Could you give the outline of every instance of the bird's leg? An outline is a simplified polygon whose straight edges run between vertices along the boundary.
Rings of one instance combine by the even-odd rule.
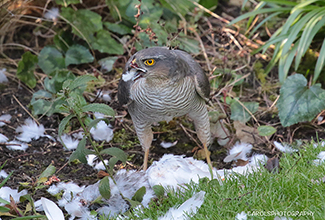
[[[148,166],[149,150],[150,149],[153,138],[153,134],[151,128],[151,124],[145,124],[141,126],[138,125],[140,124],[136,122],[138,121],[133,120],[137,134],[138,137],[143,149],[145,153],[144,156],[143,168],[144,172],[146,170]]]
[[[149,154],[149,148],[145,149],[144,159],[143,166],[143,170],[146,171],[147,169],[148,160]]]
[[[211,176],[211,180],[212,180],[214,176],[213,173],[212,163],[211,162],[210,156],[209,152],[210,153],[207,147],[206,143],[203,143],[204,150],[207,162],[209,167],[209,171]]]

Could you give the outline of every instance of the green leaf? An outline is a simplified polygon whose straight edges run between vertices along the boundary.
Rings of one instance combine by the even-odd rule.
[[[158,198],[163,197],[165,192],[164,188],[160,185],[154,185],[152,188],[155,194]]]
[[[277,104],[280,120],[282,125],[286,127],[299,122],[312,120],[315,116],[325,108],[325,90],[322,89],[320,84],[316,84],[308,88],[306,78],[300,74],[296,74],[288,77],[285,81],[280,90],[280,97]]]
[[[87,104],[87,103],[83,95],[78,91],[74,92],[70,92],[69,96],[66,100],[71,110],[72,109],[78,115],[82,113],[83,113],[82,108],[83,106]]]
[[[64,131],[67,124],[71,119],[72,118],[76,116],[73,114],[71,114],[69,115],[62,120],[59,125],[58,132],[58,136],[61,137],[63,133],[63,131]]]
[[[5,200],[0,197],[0,203],[5,203],[3,204],[9,205],[11,203]]]
[[[66,7],[71,4],[75,4],[82,3],[82,0],[55,0],[56,4],[65,6]]]
[[[107,116],[111,116],[114,117],[115,115],[115,113],[113,109],[107,105],[106,104],[98,103],[92,103],[94,104],[89,104],[85,106],[82,107],[82,111],[85,112],[98,112],[103,114]]]
[[[78,64],[89,63],[94,61],[94,58],[87,48],[81,45],[77,44],[70,47],[66,53],[65,62],[66,67],[70,65],[71,64]]]
[[[101,151],[100,150],[100,155],[107,154],[115,157],[124,163],[126,163],[127,157],[124,151],[118,148],[114,147],[110,147],[110,148],[105,149]]]
[[[53,78],[46,77],[44,81],[44,86],[46,89],[47,90],[52,93],[55,94],[61,91],[62,90],[62,86],[64,82],[70,79],[70,80],[74,80],[76,77],[71,71],[65,70],[57,70],[53,72],[49,75]]]
[[[325,60],[325,38],[324,41],[323,41],[321,49],[319,53],[319,57],[318,57],[315,69],[313,81],[313,84],[315,84],[324,66]]]
[[[17,73],[17,77],[28,86],[33,89],[36,85],[36,79],[34,73],[35,67],[38,61],[38,60],[37,56],[32,54],[28,51],[29,52],[24,53],[21,60],[18,63]]]
[[[62,87],[65,89],[70,88],[68,89],[73,90],[79,87],[86,86],[88,82],[93,80],[95,81],[99,80],[94,76],[90,75],[83,75],[78,77],[72,81],[67,81],[63,83]]]
[[[61,8],[61,14],[64,18],[70,22],[69,24],[72,26],[72,32],[80,37],[80,38],[90,42],[94,39],[94,34],[98,31],[102,30],[103,28],[102,22],[101,19],[102,19],[100,15],[94,12],[87,9],[80,9],[76,11],[71,8]]]
[[[90,154],[95,154],[94,152],[90,150],[85,148],[86,147],[86,143],[87,137],[83,137],[83,139],[79,142],[77,147],[76,149],[71,155],[69,159],[69,163],[70,162],[76,159],[77,159],[81,162],[85,164],[87,164],[87,161],[86,156]]]
[[[282,13],[286,12],[290,12],[292,8],[290,7],[284,7],[278,8],[278,7],[276,8],[271,8],[261,9],[257,11],[254,11],[247,13],[244,14],[231,21],[228,25],[232,25],[244,19],[249,17],[258,15],[259,14],[267,13],[282,12]]]
[[[54,36],[53,41],[55,45],[58,50],[63,51],[64,54],[69,48],[69,47],[73,45],[74,43],[73,35],[70,30],[60,30],[62,31],[58,31],[58,33]]]
[[[118,161],[118,158],[114,157],[111,157],[109,160],[108,165],[112,173],[114,167]]]
[[[160,0],[160,1],[163,6],[164,7],[170,10],[176,14],[180,14],[183,16],[184,16],[196,6],[191,2],[193,1],[187,0],[176,0],[178,1],[172,0]],[[195,2],[198,2],[198,0],[195,0]],[[213,1],[216,3],[217,3],[217,1]]]
[[[142,202],[143,198],[144,194],[145,196],[146,190],[145,186],[142,186],[142,187],[138,189],[132,198],[133,201]]]
[[[101,30],[97,32],[96,38],[94,38],[91,42],[92,47],[97,50],[101,52],[101,53],[116,54],[120,55],[124,53],[123,45],[120,43],[116,41],[111,37],[109,32],[105,30]]]
[[[0,206],[0,212],[8,212],[12,209],[6,207]],[[1,202],[1,201],[0,200],[0,202]]]
[[[209,0],[200,0],[199,3],[201,5],[208,9],[209,9],[215,6],[215,8],[218,4],[218,0],[213,1]]]
[[[231,119],[234,120],[240,121],[244,123],[246,123],[251,118],[251,114],[254,114],[258,109],[259,104],[256,102],[245,102],[239,103],[235,98],[234,100],[231,104]],[[241,105],[242,103],[248,110],[248,111]]]
[[[132,34],[132,29],[127,26],[124,25],[120,23],[118,24],[116,23],[104,22],[104,25],[111,31],[121,35]]]
[[[322,8],[317,9],[319,10],[315,10],[311,12],[313,16],[308,22],[305,27],[300,40],[299,45],[297,49],[297,53],[295,61],[295,69],[297,70],[299,66],[302,57],[306,52],[310,45],[313,39],[318,32],[325,24],[325,10]]]
[[[0,188],[5,185],[5,184],[9,179],[13,173],[13,170],[0,184]],[[0,202],[1,202],[1,201],[0,200]],[[2,203],[3,203],[3,202],[2,201]]]
[[[56,70],[60,70],[65,68],[65,60],[61,52],[60,52],[55,48],[52,46],[45,46],[41,51],[38,57],[38,64],[45,74],[47,74],[47,75],[55,71]]]
[[[52,176],[56,171],[56,169],[51,163],[41,174],[39,177],[39,179],[44,178],[42,177],[47,177]]]
[[[99,186],[99,191],[102,197],[106,199],[109,199],[111,196],[110,185],[108,177],[107,176],[105,177],[100,181]]]
[[[274,127],[270,126],[259,126],[257,129],[259,133],[257,133],[261,136],[269,136],[275,133],[276,131],[276,129]]]

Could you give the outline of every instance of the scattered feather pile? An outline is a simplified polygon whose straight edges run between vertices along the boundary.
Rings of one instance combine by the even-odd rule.
[[[7,178],[8,176],[8,175],[4,170],[0,170],[0,178]]]
[[[92,127],[90,130],[90,132],[95,141],[106,141],[108,142],[112,140],[113,136],[113,127],[112,129],[111,125],[107,125],[105,121],[101,121],[97,123],[96,127]]]
[[[10,123],[11,115],[7,114],[3,115],[1,115],[0,118],[0,127],[4,126],[6,123]]]
[[[8,138],[4,135],[0,133],[0,143],[6,143],[8,140]]]
[[[6,70],[6,68],[4,68],[0,70],[0,83],[4,83],[8,82],[8,80],[5,74]]]
[[[19,198],[22,196],[27,194],[28,193],[25,189],[19,192],[18,193],[18,189],[15,190],[10,188],[11,187],[4,186],[0,188],[0,198],[1,198],[7,201],[10,201],[10,196],[12,197],[14,201],[19,201]],[[0,203],[0,206],[5,205],[2,203]]]
[[[186,201],[178,208],[171,208],[163,217],[159,217],[158,220],[169,220],[173,219],[182,220],[186,220],[190,219],[190,216],[194,216],[197,211],[202,205],[204,201],[205,192],[204,191],[200,191],[192,196],[191,198]]]
[[[196,160],[191,157],[185,158],[182,156],[167,154],[162,157],[159,161],[154,161],[147,171],[149,184],[152,186],[155,185],[161,185],[165,187],[179,188],[179,186],[189,183],[191,181],[198,183],[199,179],[205,177],[211,178],[208,165],[204,162],[200,160]],[[214,168],[214,178],[219,178]]]
[[[284,153],[291,153],[299,151],[297,149],[293,149],[293,148],[286,144],[282,145],[282,144],[276,141],[274,141],[274,146],[280,151]]]
[[[247,215],[243,210],[240,214],[239,212],[235,217],[235,220],[247,220]]]
[[[166,149],[172,147],[176,145],[178,141],[172,142],[173,143],[169,142],[162,141],[160,144],[161,146],[162,147]]]
[[[11,141],[6,143],[6,147],[11,150],[18,150],[25,151],[28,147],[29,146],[25,143],[17,141],[13,140],[15,141]]]
[[[58,18],[60,14],[59,12],[59,8],[54,7],[52,8],[45,13],[44,16],[46,19],[49,19],[55,22]]]
[[[325,151],[323,151],[319,153],[317,157],[319,159],[316,159],[312,162],[316,165],[322,165],[320,164],[324,163],[325,159]]]
[[[52,140],[54,140],[51,136],[43,134],[45,133],[45,129],[43,125],[37,125],[37,123],[30,118],[29,118],[25,120],[25,125],[19,126],[21,127],[16,128],[16,132],[18,133],[22,133],[20,135],[16,137],[19,140],[25,142],[31,142],[33,138],[35,141],[41,137],[47,137],[51,139]]]
[[[73,138],[69,135],[67,134],[63,134],[61,137],[60,142],[64,144],[67,150],[72,150],[76,149],[79,143],[79,140]]]
[[[49,220],[65,220],[64,215],[60,208],[52,201],[43,197],[41,199],[42,206],[46,215]]]
[[[238,142],[230,149],[229,154],[228,156],[224,158],[224,162],[228,162],[240,160],[246,161],[248,160],[247,155],[248,154],[251,152],[253,146],[252,145],[247,143],[242,143]]]

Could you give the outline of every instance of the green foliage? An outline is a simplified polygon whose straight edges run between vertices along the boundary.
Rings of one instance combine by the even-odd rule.
[[[56,4],[65,6],[66,7],[71,4],[76,4],[81,3],[81,0],[55,0]]]
[[[252,115],[256,112],[257,112],[259,104],[256,102],[238,102],[240,101],[236,98],[233,99],[227,98],[227,103],[230,104],[231,112],[231,119],[234,120],[240,121],[244,123],[245,123],[250,120],[251,116]]]
[[[111,195],[110,190],[110,185],[108,177],[107,176],[105,177],[100,181],[99,186],[99,191],[103,198],[108,199],[109,199]]]
[[[17,71],[17,77],[28,86],[33,89],[36,85],[36,79],[34,73],[35,68],[38,61],[38,60],[37,56],[33,55],[28,51],[29,52],[24,53],[21,60],[19,61]]]
[[[321,33],[325,26],[325,6],[323,0],[313,0],[297,2],[288,1],[264,0],[257,5],[254,11],[245,14],[233,20],[231,24],[235,23],[246,18],[250,17],[247,27],[251,24],[256,15],[267,13],[272,13],[262,21],[260,23],[256,28],[251,31],[250,35],[254,34],[260,26],[264,24],[273,17],[283,14],[290,14],[286,21],[272,36],[267,43],[258,49],[256,53],[262,50],[265,52],[270,45],[274,44],[275,46],[273,57],[266,69],[267,74],[278,61],[279,79],[282,85],[287,77],[287,76],[294,59],[295,59],[295,63],[294,67],[296,72],[298,70],[299,66],[302,62],[302,59],[313,41],[317,41],[316,35]],[[319,52],[320,56],[319,56],[315,67],[312,84],[315,84],[324,66],[325,56],[325,41],[321,41],[322,46]]]
[[[86,137],[84,137],[78,144],[77,148],[76,149],[71,155],[69,159],[70,162],[76,160],[76,159],[85,164],[87,164],[87,161],[86,156],[91,154],[95,154],[95,152],[90,150],[86,148]]]
[[[89,63],[94,61],[94,57],[91,54],[88,49],[80,45],[74,45],[70,47],[66,53],[65,61],[65,65],[68,66],[71,64],[78,64]]]
[[[62,53],[59,51],[53,46],[45,46],[41,51],[39,55],[38,64],[43,71],[45,73],[48,75],[52,73],[57,70],[60,70],[65,68],[65,60]]]
[[[269,136],[275,133],[276,131],[276,129],[274,127],[270,126],[260,126],[256,129],[258,130],[258,134],[261,136]]]
[[[13,173],[12,171],[7,177],[3,180],[2,181],[0,184],[0,190],[3,185],[4,187],[4,185],[9,179]],[[2,170],[5,165],[7,161],[5,161],[0,168],[0,172]],[[4,203],[4,202],[0,200],[0,203]]]
[[[141,203],[143,199],[144,194],[145,196],[146,190],[145,186],[142,186],[142,187],[138,189],[132,198],[132,200],[136,201]]]
[[[312,120],[315,116],[325,108],[325,90],[321,88],[321,84],[316,84],[312,86],[308,87],[306,78],[300,74],[296,74],[287,78],[281,88],[280,93],[280,97],[278,101],[277,106],[279,110],[279,115],[281,122],[283,126],[289,126],[298,122],[304,121],[308,121]]]
[[[165,193],[165,189],[160,185],[154,185],[152,188],[155,194],[158,198],[162,198],[163,197]]]

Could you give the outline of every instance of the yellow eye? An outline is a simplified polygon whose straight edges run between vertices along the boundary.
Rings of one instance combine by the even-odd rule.
[[[155,61],[154,59],[148,59],[144,61],[144,64],[148,66],[150,66],[154,65]]]

